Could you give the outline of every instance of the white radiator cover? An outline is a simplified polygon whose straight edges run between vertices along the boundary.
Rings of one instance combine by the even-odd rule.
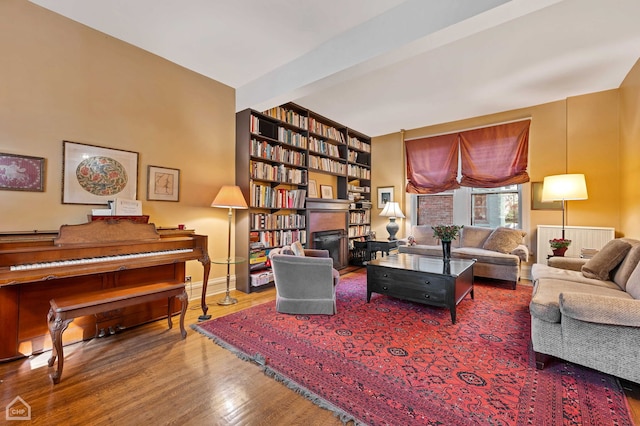
[[[611,227],[593,227],[571,226],[565,226],[565,238],[573,241],[564,255],[568,257],[580,257],[582,248],[587,248],[600,250],[606,243],[615,238],[615,229]],[[549,240],[562,237],[562,226],[550,225],[539,225],[537,228],[537,263],[547,263],[547,257],[552,254],[552,250],[549,244]]]

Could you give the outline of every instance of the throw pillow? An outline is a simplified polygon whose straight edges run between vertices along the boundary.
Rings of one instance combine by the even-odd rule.
[[[610,271],[614,269],[624,258],[632,246],[627,242],[619,239],[615,239],[610,241],[597,253],[582,266],[582,273],[586,278],[590,278],[602,280],[608,280]]]
[[[491,233],[483,245],[484,249],[507,254],[510,253],[522,243],[522,239],[527,233],[521,230],[502,227],[498,227]]]
[[[291,245],[291,249],[293,252],[295,256],[299,256],[304,257],[305,255],[304,249],[302,245],[298,240]]]
[[[626,283],[626,292],[630,295],[635,299],[640,299],[640,262],[633,271],[629,277]]]

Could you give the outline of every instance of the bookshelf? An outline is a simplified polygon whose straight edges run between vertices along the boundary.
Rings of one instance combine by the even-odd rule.
[[[371,187],[370,183],[371,161],[369,137],[293,103],[289,103],[262,112],[249,109],[236,113],[236,183],[242,190],[249,205],[249,210],[236,215],[236,255],[250,259],[246,266],[238,265],[236,269],[236,289],[248,293],[274,285],[268,266],[268,254],[271,249],[299,241],[307,247],[307,228],[306,201],[308,180],[322,175],[322,182],[331,181],[336,198],[350,201],[349,219],[348,223],[349,247],[353,247],[352,241],[363,240],[370,228]]]

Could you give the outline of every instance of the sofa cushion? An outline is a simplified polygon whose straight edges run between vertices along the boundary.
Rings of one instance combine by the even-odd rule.
[[[621,291],[617,284],[609,280],[603,280],[588,278],[583,275],[581,271],[566,269],[562,269],[542,264],[537,263],[532,265],[531,272],[531,277],[534,282],[543,278],[559,280],[563,280],[568,282],[572,282],[613,289],[619,291]]]
[[[561,318],[560,303],[560,294],[565,293],[578,293],[607,296],[622,298],[628,298],[628,295],[617,288],[613,289],[599,286],[586,285],[582,283],[574,282],[558,279],[542,278],[536,283],[529,308],[532,316],[544,321],[554,323],[559,323]]]
[[[295,241],[295,242],[291,244],[291,251],[292,249],[294,255],[299,256],[305,256],[305,252],[303,247],[300,241]]]
[[[518,256],[511,254],[506,254],[479,248],[470,248],[465,247],[452,250],[452,258],[475,259],[479,263],[495,265],[504,265],[513,266],[517,268],[520,263],[520,259]]]
[[[608,280],[610,271],[616,267],[623,259],[629,251],[631,247],[629,243],[620,239],[615,239],[610,241],[584,265],[581,268],[583,275],[588,278],[592,278],[604,280]]]
[[[430,225],[420,225],[412,227],[412,237],[414,238],[417,245],[439,245],[440,243],[438,239],[434,237],[434,232]]]
[[[631,274],[635,269],[640,260],[640,240],[621,238],[621,240],[631,243],[631,248],[623,260],[615,270],[611,272],[613,281],[625,291],[627,282]]]
[[[630,295],[635,299],[640,299],[640,262],[633,271],[629,277],[626,283],[626,292]]]
[[[527,233],[518,229],[513,229],[502,227],[498,227],[491,233],[484,243],[482,248],[506,254],[511,252],[522,243],[522,239]]]
[[[494,229],[493,228],[489,228],[474,226],[465,226],[461,231],[462,235],[460,239],[461,240],[460,247],[465,247],[482,248],[487,238],[490,236]]]

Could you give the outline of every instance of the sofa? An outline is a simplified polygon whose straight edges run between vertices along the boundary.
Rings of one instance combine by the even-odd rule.
[[[640,265],[640,240],[621,238],[610,241],[592,259],[550,257],[548,265],[534,264],[531,271],[534,288],[530,305],[532,343],[538,369],[543,369],[546,363],[554,357],[578,364],[640,384]]]
[[[290,246],[270,250],[269,257],[274,276],[276,291],[276,311],[281,313],[294,314],[321,314],[332,315],[336,313],[336,288],[340,279],[339,272],[333,268],[333,260],[329,255],[329,250],[311,249],[304,249],[299,242],[295,242]]]
[[[474,265],[474,276],[509,281],[514,290],[521,276],[521,264],[528,261],[529,250],[522,242],[527,233],[521,230],[502,227],[494,228],[489,228],[474,226],[464,226],[456,240],[452,241],[451,248],[451,258],[477,259]],[[442,248],[439,240],[434,237],[431,225],[420,225],[412,227],[410,237],[399,241],[398,252],[440,257],[443,257]]]

